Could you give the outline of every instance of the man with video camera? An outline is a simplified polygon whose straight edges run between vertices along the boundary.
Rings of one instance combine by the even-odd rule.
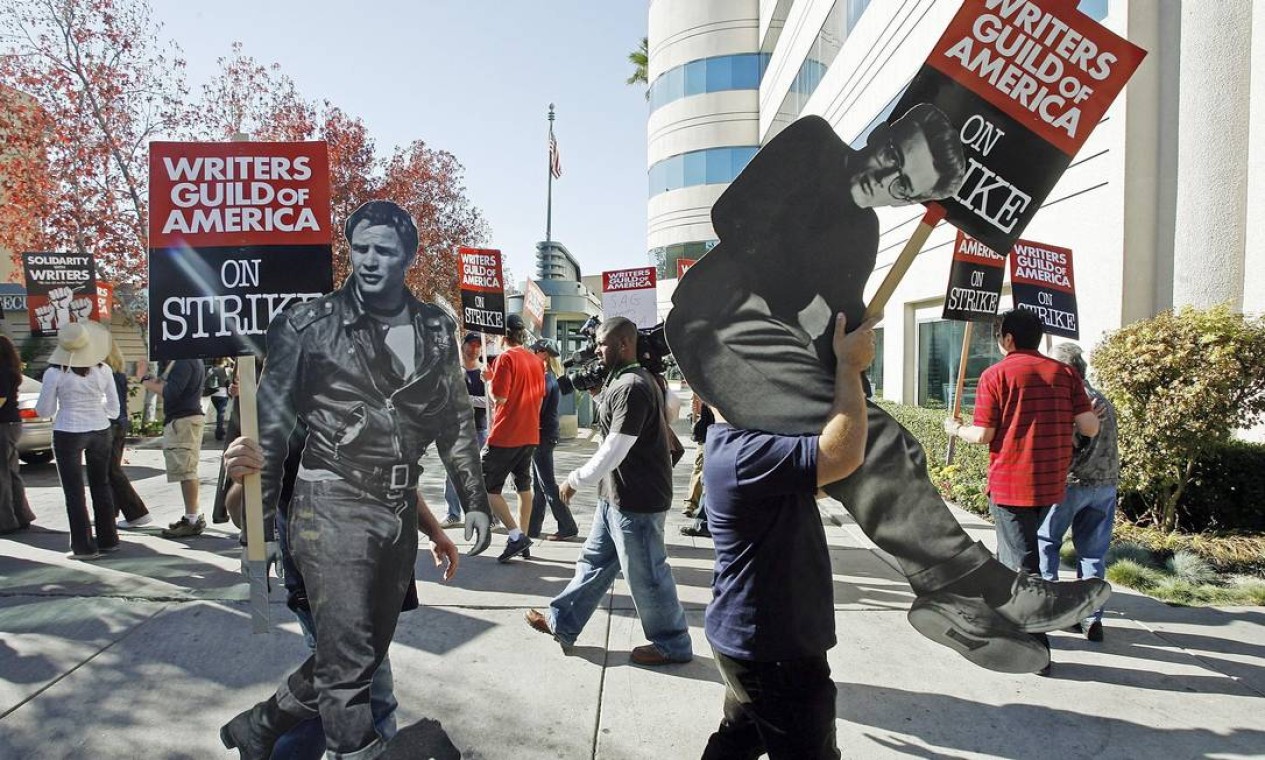
[[[605,370],[604,390],[597,398],[597,423],[605,438],[590,460],[569,475],[559,490],[567,505],[580,487],[598,485],[598,500],[592,528],[576,565],[576,573],[566,589],[551,601],[547,615],[533,609],[526,613],[526,621],[533,629],[553,636],[563,647],[571,647],[622,569],[650,644],[635,647],[629,657],[634,664],[657,666],[691,661],[692,651],[687,624],[666,555],[664,527],[672,496],[671,464],[663,395],[653,376],[638,361],[638,330],[633,322],[617,316],[603,323],[596,332],[596,352]]]

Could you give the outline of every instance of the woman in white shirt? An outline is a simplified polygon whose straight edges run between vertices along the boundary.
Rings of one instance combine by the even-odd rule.
[[[108,476],[111,452],[111,420],[119,415],[119,402],[111,371],[101,364],[108,353],[111,339],[107,329],[95,322],[76,322],[59,329],[58,342],[42,380],[42,386],[36,409],[40,417],[53,417],[53,445],[58,474],[65,496],[70,528],[72,557],[89,561],[117,549],[119,544],[113,499]],[[84,491],[84,459],[87,463],[87,484],[92,496],[93,516],[89,518]]]

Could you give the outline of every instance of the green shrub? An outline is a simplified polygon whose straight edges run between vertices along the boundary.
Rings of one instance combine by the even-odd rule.
[[[1128,561],[1144,567],[1156,567],[1156,562],[1153,552],[1145,546],[1138,543],[1127,541],[1111,544],[1105,556],[1105,564],[1109,567],[1119,562]]]
[[[1186,582],[1197,585],[1211,583],[1217,579],[1217,575],[1211,566],[1195,553],[1187,550],[1182,550],[1177,552],[1165,562],[1165,567],[1168,572]]]
[[[1238,598],[1245,600],[1238,603],[1260,606],[1265,606],[1265,580],[1242,576],[1231,580],[1230,586],[1235,592]]]
[[[1179,508],[1181,524],[1189,531],[1215,531],[1242,530],[1265,532],[1265,444],[1232,440],[1217,445],[1198,460]]]
[[[1235,429],[1250,427],[1265,413],[1265,320],[1247,318],[1223,305],[1206,310],[1185,307],[1179,312],[1168,311],[1108,334],[1093,352],[1093,364],[1101,388],[1116,406],[1119,423],[1119,443],[1122,463],[1121,488],[1141,501],[1143,517],[1165,531],[1177,530],[1181,517],[1178,509],[1200,463],[1219,445],[1226,443]]]
[[[945,465],[948,438],[942,426],[947,414],[945,410],[929,409],[879,400],[880,406],[915,437],[922,445],[928,461],[929,476],[944,497],[960,507],[981,515],[988,515],[987,498],[985,494],[987,479],[988,447],[971,445],[957,441],[953,464]],[[963,409],[963,418],[970,420],[970,409]]]
[[[1125,586],[1146,592],[1158,585],[1166,576],[1160,571],[1126,558],[1108,566],[1106,573],[1106,577],[1111,583]]]

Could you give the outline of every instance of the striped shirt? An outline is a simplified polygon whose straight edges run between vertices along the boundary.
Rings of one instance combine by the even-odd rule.
[[[994,428],[996,432],[989,446],[988,491],[995,503],[1015,507],[1048,506],[1063,500],[1073,449],[1074,416],[1093,410],[1080,379],[1071,367],[1032,350],[1015,350],[984,371],[978,385],[974,421],[977,427]]]

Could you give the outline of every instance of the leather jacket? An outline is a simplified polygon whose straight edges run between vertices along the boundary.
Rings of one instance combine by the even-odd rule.
[[[268,331],[268,354],[260,382],[258,398],[261,445],[265,453],[262,486],[266,525],[279,503],[285,461],[292,446],[303,445],[302,464],[306,469],[329,470],[361,486],[368,498],[394,502],[402,490],[416,487],[419,460],[433,441],[466,510],[490,512],[472,410],[458,353],[455,320],[441,308],[405,295],[415,335],[415,361],[400,384],[389,380],[382,363],[391,361],[381,335],[382,325],[366,312],[353,275],[338,291],[292,307],[272,321]]]

